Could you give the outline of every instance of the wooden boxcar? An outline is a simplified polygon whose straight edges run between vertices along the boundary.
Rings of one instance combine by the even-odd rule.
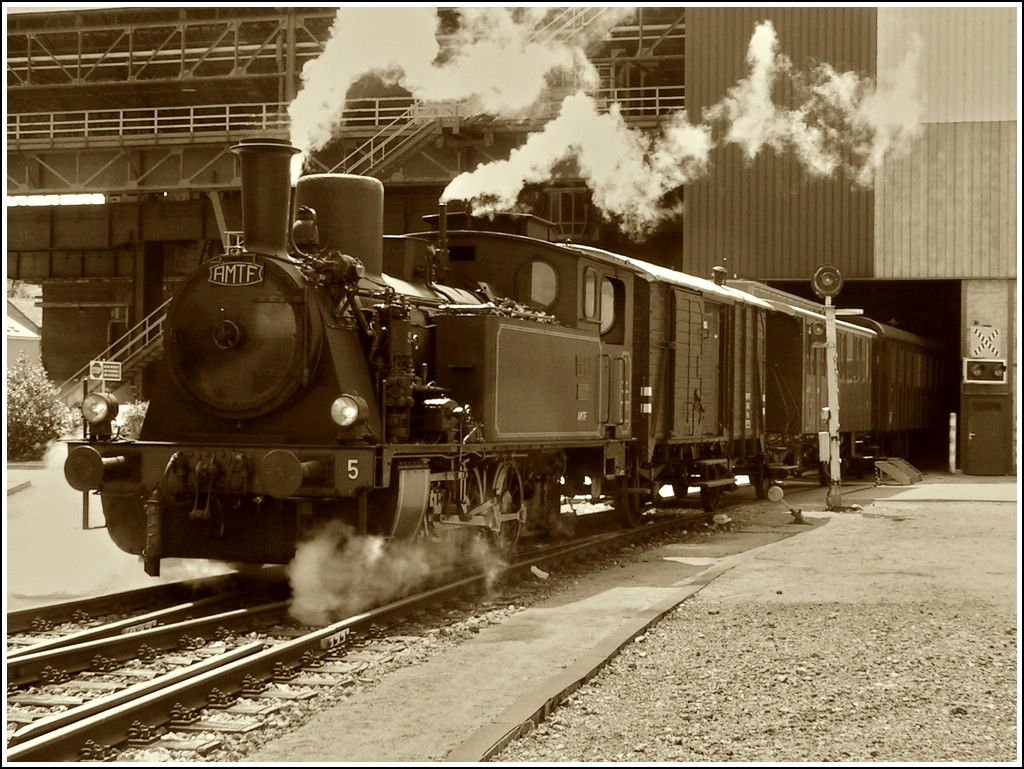
[[[715,509],[722,491],[734,487],[736,473],[747,473],[757,484],[758,494],[766,494],[768,480],[765,453],[766,322],[772,306],[743,291],[638,260],[577,246],[585,254],[603,254],[603,258],[622,262],[635,271],[633,320],[634,388],[634,418],[641,483],[648,485],[653,496],[661,485],[673,485],[679,498],[690,488],[699,488],[704,509]]]

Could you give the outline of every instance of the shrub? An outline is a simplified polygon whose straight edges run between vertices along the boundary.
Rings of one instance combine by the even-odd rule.
[[[60,398],[58,389],[48,379],[41,365],[37,362],[29,362],[22,353],[14,365],[7,369],[7,461],[41,461],[49,444],[73,430],[80,420],[76,414]]]
[[[137,439],[144,421],[149,401],[132,401],[119,406],[118,416],[114,419],[114,423],[118,439]]]

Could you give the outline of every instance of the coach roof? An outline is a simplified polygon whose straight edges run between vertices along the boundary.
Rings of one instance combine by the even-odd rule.
[[[744,291],[725,285],[719,285],[711,281],[620,254],[589,246],[572,243],[565,246],[583,253],[626,265],[637,271],[645,280],[663,282],[684,287],[706,294],[713,295],[735,302],[753,305],[766,309],[773,309],[770,303]]]

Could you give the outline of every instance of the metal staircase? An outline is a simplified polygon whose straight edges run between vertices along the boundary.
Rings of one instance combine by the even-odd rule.
[[[163,349],[163,328],[170,300],[168,299],[103,351],[97,355],[95,359],[122,363],[122,382],[129,381],[131,376],[147,364],[161,356]],[[88,377],[90,365],[85,366],[58,387],[62,400],[69,406],[80,404],[85,395],[100,389],[102,382]]]

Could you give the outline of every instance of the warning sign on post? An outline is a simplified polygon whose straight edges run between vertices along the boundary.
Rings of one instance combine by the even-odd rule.
[[[102,381],[122,381],[122,363],[119,361],[97,360],[91,360],[89,367],[89,378],[93,380]]]

